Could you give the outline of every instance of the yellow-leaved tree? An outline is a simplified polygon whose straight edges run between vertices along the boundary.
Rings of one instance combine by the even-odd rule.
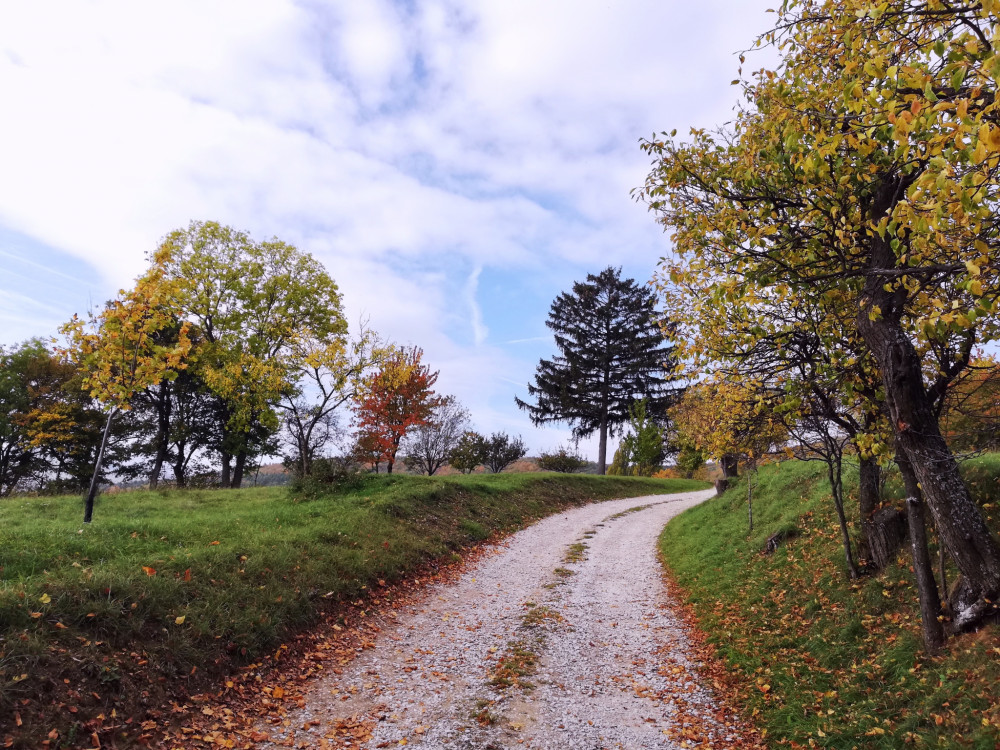
[[[644,144],[656,161],[641,195],[673,233],[675,253],[664,262],[664,281],[690,290],[688,322],[698,329],[697,312],[717,305],[746,321],[745,335],[766,337],[801,311],[817,319],[834,310],[838,324],[817,327],[817,346],[832,353],[845,338],[862,348],[829,358],[832,369],[865,355],[880,387],[872,411],[887,413],[892,445],[869,445],[871,453],[896,453],[931,510],[939,536],[962,574],[950,600],[955,628],[969,627],[991,613],[1000,594],[1000,547],[965,485],[938,424],[936,408],[948,386],[967,366],[976,344],[1000,338],[1000,262],[1000,110],[997,0],[958,4],[935,0],[877,3],[866,0],[788,0],[780,6],[774,30],[762,39],[782,55],[777,68],[760,70],[744,85],[745,103],[732,126],[716,134],[695,129],[686,143],[667,133]],[[791,314],[776,320],[757,313],[776,304]],[[920,494],[909,493],[913,518],[922,518]],[[854,385],[845,382],[844,398],[851,399]],[[938,615],[922,605],[928,624]]]
[[[138,392],[176,374],[185,364],[184,360],[190,349],[187,324],[181,326],[178,335],[165,344],[159,342],[157,334],[176,323],[179,314],[178,301],[179,284],[166,274],[170,256],[166,249],[162,249],[153,256],[151,267],[136,282],[132,290],[123,290],[99,312],[85,321],[76,316],[62,328],[69,344],[60,350],[63,356],[76,361],[82,372],[84,388],[107,409],[105,428],[97,454],[93,476],[85,502],[84,523],[91,523],[101,466],[112,422],[118,412],[130,409],[130,402]]]

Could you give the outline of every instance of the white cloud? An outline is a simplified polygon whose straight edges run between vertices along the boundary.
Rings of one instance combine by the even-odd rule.
[[[421,344],[445,381],[486,424],[528,430],[525,416],[512,408],[511,384],[530,377],[534,367],[517,348],[489,344],[488,333],[502,328],[483,314],[482,269],[514,270],[534,289],[536,277],[572,279],[611,263],[650,271],[665,248],[661,231],[629,195],[649,169],[636,141],[658,130],[720,123],[735,102],[733,53],[767,25],[766,3],[562,0],[423,0],[417,3],[302,0],[180,0],[164,5],[108,0],[82,2],[12,4],[0,29],[0,90],[6,114],[0,128],[0,224],[86,261],[98,269],[105,283],[98,300],[136,276],[160,236],[192,219],[213,219],[296,243],[325,262],[341,286],[351,316],[368,313],[375,327],[398,341]],[[9,303],[0,310],[0,325],[17,314]]]

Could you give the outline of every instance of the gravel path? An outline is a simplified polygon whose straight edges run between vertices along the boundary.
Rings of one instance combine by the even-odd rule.
[[[379,641],[338,672],[319,679],[306,694],[303,706],[289,712],[281,726],[261,726],[273,738],[259,747],[392,747],[410,745],[432,748],[570,748],[588,750],[610,748],[736,747],[740,742],[710,694],[700,686],[690,670],[684,633],[668,608],[656,546],[657,536],[669,518],[712,495],[707,491],[604,502],[554,515],[509,538],[452,584],[436,586],[419,606],[383,623]]]

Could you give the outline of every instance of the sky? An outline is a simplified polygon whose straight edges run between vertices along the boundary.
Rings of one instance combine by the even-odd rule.
[[[480,431],[521,434],[533,455],[569,440],[567,425],[537,428],[514,406],[514,396],[525,397],[539,359],[556,353],[545,322],[552,300],[574,282],[611,265],[644,284],[669,249],[668,237],[629,192],[643,184],[650,165],[638,142],[660,131],[718,126],[730,120],[738,100],[737,57],[773,20],[763,0],[300,0],[180,0],[158,4],[99,0],[5,3],[0,21],[0,346],[54,333],[62,322],[103,303],[144,270],[147,253],[169,232],[194,220],[217,220],[263,239],[276,236],[321,259],[343,293],[348,320],[369,319],[372,327],[397,343],[421,345],[426,363],[440,372],[438,391],[458,396]],[[594,440],[580,446],[596,459]]]

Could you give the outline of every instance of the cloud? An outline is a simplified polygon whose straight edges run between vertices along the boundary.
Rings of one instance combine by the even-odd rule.
[[[470,321],[473,333],[473,337],[474,343],[478,346],[482,344],[486,339],[489,333],[488,328],[484,325],[483,320],[482,312],[476,299],[479,277],[482,271],[482,266],[477,266],[474,271],[470,274],[464,290],[464,297],[469,309]]]
[[[0,32],[0,84],[6,113],[0,149],[0,228],[24,234],[96,270],[87,292],[101,300],[136,276],[161,236],[193,219],[212,219],[295,243],[324,262],[341,287],[350,316],[369,315],[375,327],[398,341],[421,344],[449,387],[460,393],[485,426],[532,429],[512,405],[511,382],[526,382],[535,368],[527,352],[490,344],[489,333],[528,344],[541,322],[520,319],[538,305],[492,304],[489,275],[499,270],[524,299],[613,263],[643,281],[667,248],[661,230],[628,193],[643,182],[649,166],[636,141],[658,130],[719,124],[731,115],[736,50],[751,45],[753,33],[767,27],[766,2],[625,0],[615,3],[572,0],[450,0],[338,2],[276,0],[178,1],[162,6],[113,0],[82,4],[64,1],[53,20],[52,5],[20,4],[7,10]],[[26,317],[10,302],[0,308],[0,328]],[[76,311],[66,308],[37,314],[39,326]],[[12,291],[11,277],[0,279],[0,294]]]

